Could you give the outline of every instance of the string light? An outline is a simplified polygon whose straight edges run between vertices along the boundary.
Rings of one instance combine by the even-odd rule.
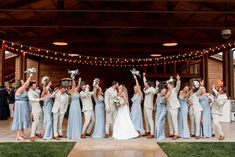
[[[26,54],[28,52],[23,50],[27,49],[32,50],[37,50],[37,52],[44,52],[48,55],[49,51],[55,54],[56,56],[54,57],[45,55],[42,53],[38,54],[34,51],[32,51],[27,54],[43,58],[45,58],[53,60],[58,60],[68,62],[80,63],[84,64],[84,63],[80,61],[81,60],[85,60],[83,61],[87,64],[96,65],[102,65],[104,66],[111,65],[115,64],[115,66],[120,66],[122,65],[126,67],[129,66],[135,66],[139,65],[142,66],[147,65],[145,66],[150,66],[154,65],[153,62],[162,62],[158,64],[163,64],[162,61],[165,64],[170,62],[174,63],[179,62],[184,62],[193,59],[197,59],[208,53],[213,53],[217,50],[225,49],[226,48],[230,47],[235,44],[235,42],[224,44],[212,48],[204,49],[200,51],[194,51],[187,53],[169,56],[163,56],[156,58],[126,58],[116,58],[100,57],[86,56],[80,55],[76,57],[75,56],[71,57],[65,53],[48,50],[43,49],[24,45],[7,41],[3,40],[2,40],[6,47],[7,48],[14,51],[19,51],[18,47],[21,47],[20,51],[22,54]],[[57,56],[61,54],[61,57]],[[77,58],[81,59],[77,61]],[[99,61],[99,64],[97,64],[97,61]],[[141,63],[145,63],[146,64],[141,64]],[[170,59],[170,61],[166,60]],[[11,46],[7,45],[10,44]]]

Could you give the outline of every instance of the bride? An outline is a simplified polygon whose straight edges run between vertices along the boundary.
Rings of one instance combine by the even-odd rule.
[[[134,138],[139,136],[139,133],[136,131],[134,126],[131,120],[130,115],[128,97],[128,95],[126,87],[124,85],[120,85],[118,88],[118,97],[120,100],[120,102],[115,104],[119,107],[118,108],[117,115],[114,123],[113,130],[113,138],[118,139],[129,139]]]

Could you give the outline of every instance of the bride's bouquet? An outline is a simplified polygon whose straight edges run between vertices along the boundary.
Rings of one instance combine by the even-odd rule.
[[[120,96],[116,96],[113,100],[116,106],[118,107],[124,104],[124,99],[121,97]]]

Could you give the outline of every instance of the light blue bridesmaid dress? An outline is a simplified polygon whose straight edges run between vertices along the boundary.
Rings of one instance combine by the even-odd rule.
[[[190,135],[188,123],[188,106],[186,100],[181,96],[179,96],[180,108],[179,107],[178,120],[178,124],[179,136],[182,138],[186,138],[184,139],[190,138]]]
[[[53,116],[52,112],[53,102],[52,98],[48,97],[50,98],[45,98],[44,103],[43,101],[44,108],[45,128],[45,132],[43,138],[43,139],[48,140],[52,139],[53,137]]]
[[[166,104],[163,99],[163,97],[159,94],[158,94],[156,102],[157,106],[155,118],[155,138],[158,140],[164,140],[166,138],[165,135],[165,118],[167,113],[167,109]]]
[[[132,100],[132,104],[130,116],[132,121],[134,125],[136,130],[140,132],[138,133],[144,133],[145,131],[144,132],[143,121],[142,116],[141,101],[141,96],[140,96],[136,94],[132,97],[131,102]]]
[[[208,96],[204,95],[203,95],[199,97],[200,103],[203,109],[202,114],[202,134],[203,136],[208,138],[212,137],[212,125],[211,110],[209,103],[209,99]]]
[[[93,138],[103,138],[105,135],[105,112],[104,97],[100,95],[98,99],[95,99],[96,103],[95,108],[95,124],[94,131],[92,135]]]
[[[16,96],[15,97],[15,106],[13,122],[12,126],[12,130],[16,130],[25,129],[30,127],[30,113],[29,109],[28,96],[27,91],[26,91],[21,94],[22,95]]]
[[[77,140],[81,138],[82,128],[82,122],[81,109],[79,97],[79,94],[76,92],[71,94],[71,103],[70,108],[68,121],[67,134],[67,138],[75,140]]]

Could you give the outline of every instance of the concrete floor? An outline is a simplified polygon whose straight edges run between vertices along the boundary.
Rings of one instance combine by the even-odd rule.
[[[165,157],[166,155],[161,149],[158,145],[156,139],[147,139],[144,137],[128,140],[115,140],[111,138],[105,139],[94,139],[90,137],[86,139],[82,139],[78,141],[70,153],[68,157],[109,157],[111,153],[113,157]],[[230,123],[222,123],[223,128],[225,136],[225,141],[219,141],[217,138],[203,139],[196,140],[195,138],[187,139],[179,139],[174,141],[168,138],[162,142],[235,142],[235,122]],[[16,142],[15,137],[16,139],[16,131],[11,131],[11,127],[12,121],[8,120],[6,121],[0,121],[0,142]],[[42,139],[36,139],[36,141],[53,142],[68,142],[74,140],[69,140],[65,138],[57,141],[54,140],[46,141]],[[66,135],[67,125],[67,120],[65,119],[63,127],[64,135]],[[25,134],[28,138],[30,135],[30,129],[26,129]],[[30,142],[27,139],[26,142]]]

